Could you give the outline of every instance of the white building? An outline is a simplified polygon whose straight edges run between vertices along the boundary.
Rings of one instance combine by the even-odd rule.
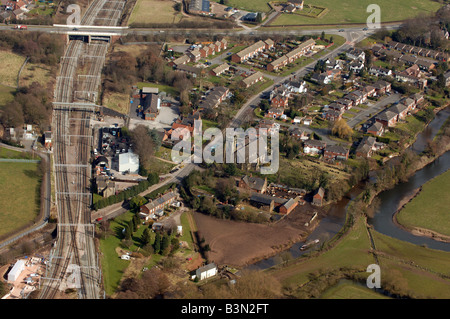
[[[20,260],[18,260],[8,274],[8,281],[13,282],[17,280],[23,270],[24,270],[26,261],[22,259]]]
[[[127,172],[130,174],[138,174],[139,170],[139,156],[133,153],[129,152],[127,153],[123,153],[119,154],[119,172],[122,173]]]
[[[213,263],[212,263],[205,266],[201,267],[196,270],[196,275],[194,276],[200,280],[203,280],[211,277],[216,275],[217,273],[217,268],[215,264]]]

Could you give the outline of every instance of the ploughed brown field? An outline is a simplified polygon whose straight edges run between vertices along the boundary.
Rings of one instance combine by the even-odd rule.
[[[211,249],[207,254],[210,262],[214,262],[219,265],[227,265],[237,267],[242,267],[273,255],[289,247],[296,242],[304,240],[307,236],[317,225],[317,220],[322,218],[325,214],[321,210],[306,203],[305,205],[296,207],[291,213],[281,220],[272,224],[258,224],[254,223],[238,222],[230,220],[224,220],[209,216],[196,212],[194,216],[200,236],[205,238],[205,243],[209,245]],[[311,226],[305,228],[305,223],[309,221],[316,210],[318,212],[318,216]]]

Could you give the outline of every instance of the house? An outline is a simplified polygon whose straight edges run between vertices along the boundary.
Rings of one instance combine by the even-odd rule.
[[[386,81],[380,80],[371,85],[375,88],[377,96],[387,93],[391,91],[391,83],[390,83]]]
[[[365,59],[365,52],[362,50],[358,48],[350,48],[346,53],[346,55],[349,59],[354,60],[359,60],[364,61]]]
[[[265,45],[265,49],[268,50],[272,49],[274,46],[274,41],[269,38],[269,39],[264,40]]]
[[[369,73],[370,75],[379,76],[392,76],[393,73],[392,70],[385,68],[376,66],[372,66],[371,68],[370,66]]]
[[[273,72],[271,71],[276,71],[282,67],[286,66],[289,62],[289,59],[284,55],[279,58],[269,63],[266,67],[268,71]]]
[[[421,104],[422,104],[424,100],[424,96],[418,93],[412,94],[410,98],[414,100],[415,104],[415,107],[417,107]]]
[[[129,153],[123,153],[119,154],[119,164],[118,171],[121,173],[138,174],[139,170],[139,156],[131,152],[127,152]]]
[[[262,178],[245,175],[245,176],[240,179],[239,182],[239,187],[251,190],[252,191],[263,194],[266,192],[267,186],[267,178],[263,179]]]
[[[316,192],[313,197],[312,204],[318,206],[322,206],[324,199],[324,190],[321,186]]]
[[[376,138],[374,137],[365,136],[363,138],[355,151],[356,156],[359,157],[370,157],[375,149]]]
[[[321,153],[325,148],[326,147],[326,143],[322,141],[318,140],[308,140],[304,142],[304,147],[303,151],[305,154],[312,155],[317,155]]]
[[[417,66],[422,70],[426,72],[429,72],[436,67],[435,62],[430,61],[422,59],[418,59],[416,62]]]
[[[202,280],[215,276],[217,273],[217,266],[213,263],[211,263],[207,265],[199,268],[196,270],[194,279]]]
[[[189,58],[191,63],[192,62],[198,62],[202,57],[201,51],[199,49],[195,49],[193,50],[186,53],[186,54]]]
[[[310,79],[315,82],[321,84],[327,84],[331,83],[332,77],[331,75],[326,72],[322,72],[324,73],[315,73],[312,75]]]
[[[263,41],[260,40],[252,45],[232,55],[231,58],[232,62],[238,63],[242,63],[255,56],[259,53],[263,51],[265,49],[266,45]]]
[[[283,84],[285,88],[287,88],[289,92],[296,93],[306,93],[307,91],[306,85],[306,81],[301,81],[289,80]]]
[[[241,81],[241,86],[244,86],[242,87],[247,88],[256,83],[263,80],[263,74],[260,72],[258,71],[254,73]]]
[[[382,136],[384,132],[384,128],[383,124],[379,122],[375,122],[374,124],[369,127],[366,131],[367,133],[372,134],[376,136]]]
[[[227,96],[229,92],[228,88],[222,86],[218,86],[210,90],[210,91],[203,100],[201,100],[198,106],[198,109],[201,110],[217,108]]]
[[[230,66],[229,64],[225,63],[224,63],[220,65],[211,70],[210,74],[214,76],[218,76],[225,72],[229,70]]]
[[[400,103],[390,107],[388,110],[396,114],[397,116],[397,122],[406,118],[408,110],[408,107],[405,105]]]
[[[178,58],[173,60],[169,63],[170,66],[177,67],[181,65],[183,65],[189,62],[191,59],[188,55],[184,54]]]
[[[162,102],[157,94],[147,94],[144,100],[142,111],[143,116],[145,120],[155,120],[159,113],[159,111],[161,107],[160,103]]]
[[[309,138],[308,135],[305,130],[299,129],[301,128],[296,127],[290,131],[290,135],[295,139],[300,140],[307,140]]]
[[[348,160],[349,152],[349,150],[341,146],[337,145],[327,145],[324,150],[324,158],[328,160]]]
[[[26,18],[25,11],[21,9],[17,9],[13,11],[13,15],[14,19],[18,20],[22,20],[22,19]]]
[[[399,102],[407,107],[408,111],[410,111],[414,109],[416,104],[415,100],[409,97],[404,97],[406,98],[402,98]]]
[[[376,122],[380,123],[385,127],[394,127],[397,122],[398,115],[395,113],[389,110],[384,110],[375,117]]]
[[[272,107],[274,108],[270,108],[266,114],[265,117],[268,117],[276,119],[280,118],[283,114],[284,113],[284,109],[282,108]]]
[[[288,96],[286,95],[277,94],[271,99],[270,103],[273,107],[278,108],[287,108],[288,106]]]
[[[349,65],[349,69],[355,73],[357,73],[361,71],[364,67],[364,65],[365,65],[363,60],[355,59]]]
[[[153,213],[155,213],[155,214],[159,211],[164,210],[164,208],[169,206],[171,204],[177,200],[177,195],[174,191],[170,191],[162,195],[161,195],[157,198],[153,200],[151,200],[146,204],[140,207],[140,212],[149,215]]]
[[[116,192],[116,187],[115,182],[109,179],[109,177],[102,175],[96,177],[97,193],[105,198],[115,194]]]
[[[345,105],[336,103],[337,102],[334,102],[328,105],[328,110],[331,111],[331,110],[341,113],[339,114],[343,114],[344,113],[346,109]]]
[[[340,111],[334,110],[330,110],[325,113],[324,114],[324,118],[329,121],[334,122],[340,120],[342,117],[342,113]]]

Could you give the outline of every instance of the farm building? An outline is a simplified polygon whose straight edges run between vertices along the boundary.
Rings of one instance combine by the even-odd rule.
[[[195,277],[193,278],[199,278],[197,279],[202,280],[215,276],[217,273],[217,266],[213,263],[212,263],[205,266],[201,267],[196,270]]]

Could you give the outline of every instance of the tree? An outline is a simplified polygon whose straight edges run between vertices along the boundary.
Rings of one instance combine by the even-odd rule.
[[[140,163],[144,168],[148,166],[152,157],[154,153],[154,142],[147,127],[143,125],[139,125],[131,131],[130,130],[131,136],[131,140],[133,145],[132,148],[135,154],[138,154]]]
[[[160,253],[161,249],[161,236],[159,232],[157,232],[155,236],[155,240],[153,245],[154,251],[156,254]]]
[[[130,240],[132,236],[132,225],[131,227],[129,223],[128,226],[125,227],[125,232],[124,237],[126,240]]]
[[[147,202],[147,200],[143,197],[138,195],[131,198],[129,202],[130,208],[135,211],[137,210]]]
[[[333,126],[332,129],[332,134],[337,136],[340,138],[346,139],[350,140],[353,133],[353,131],[344,119],[339,119],[341,120],[336,121]]]
[[[150,244],[152,236],[151,235],[150,228],[148,227],[146,228],[145,228],[142,235],[141,240],[143,244],[143,246],[148,246],[146,245]]]

